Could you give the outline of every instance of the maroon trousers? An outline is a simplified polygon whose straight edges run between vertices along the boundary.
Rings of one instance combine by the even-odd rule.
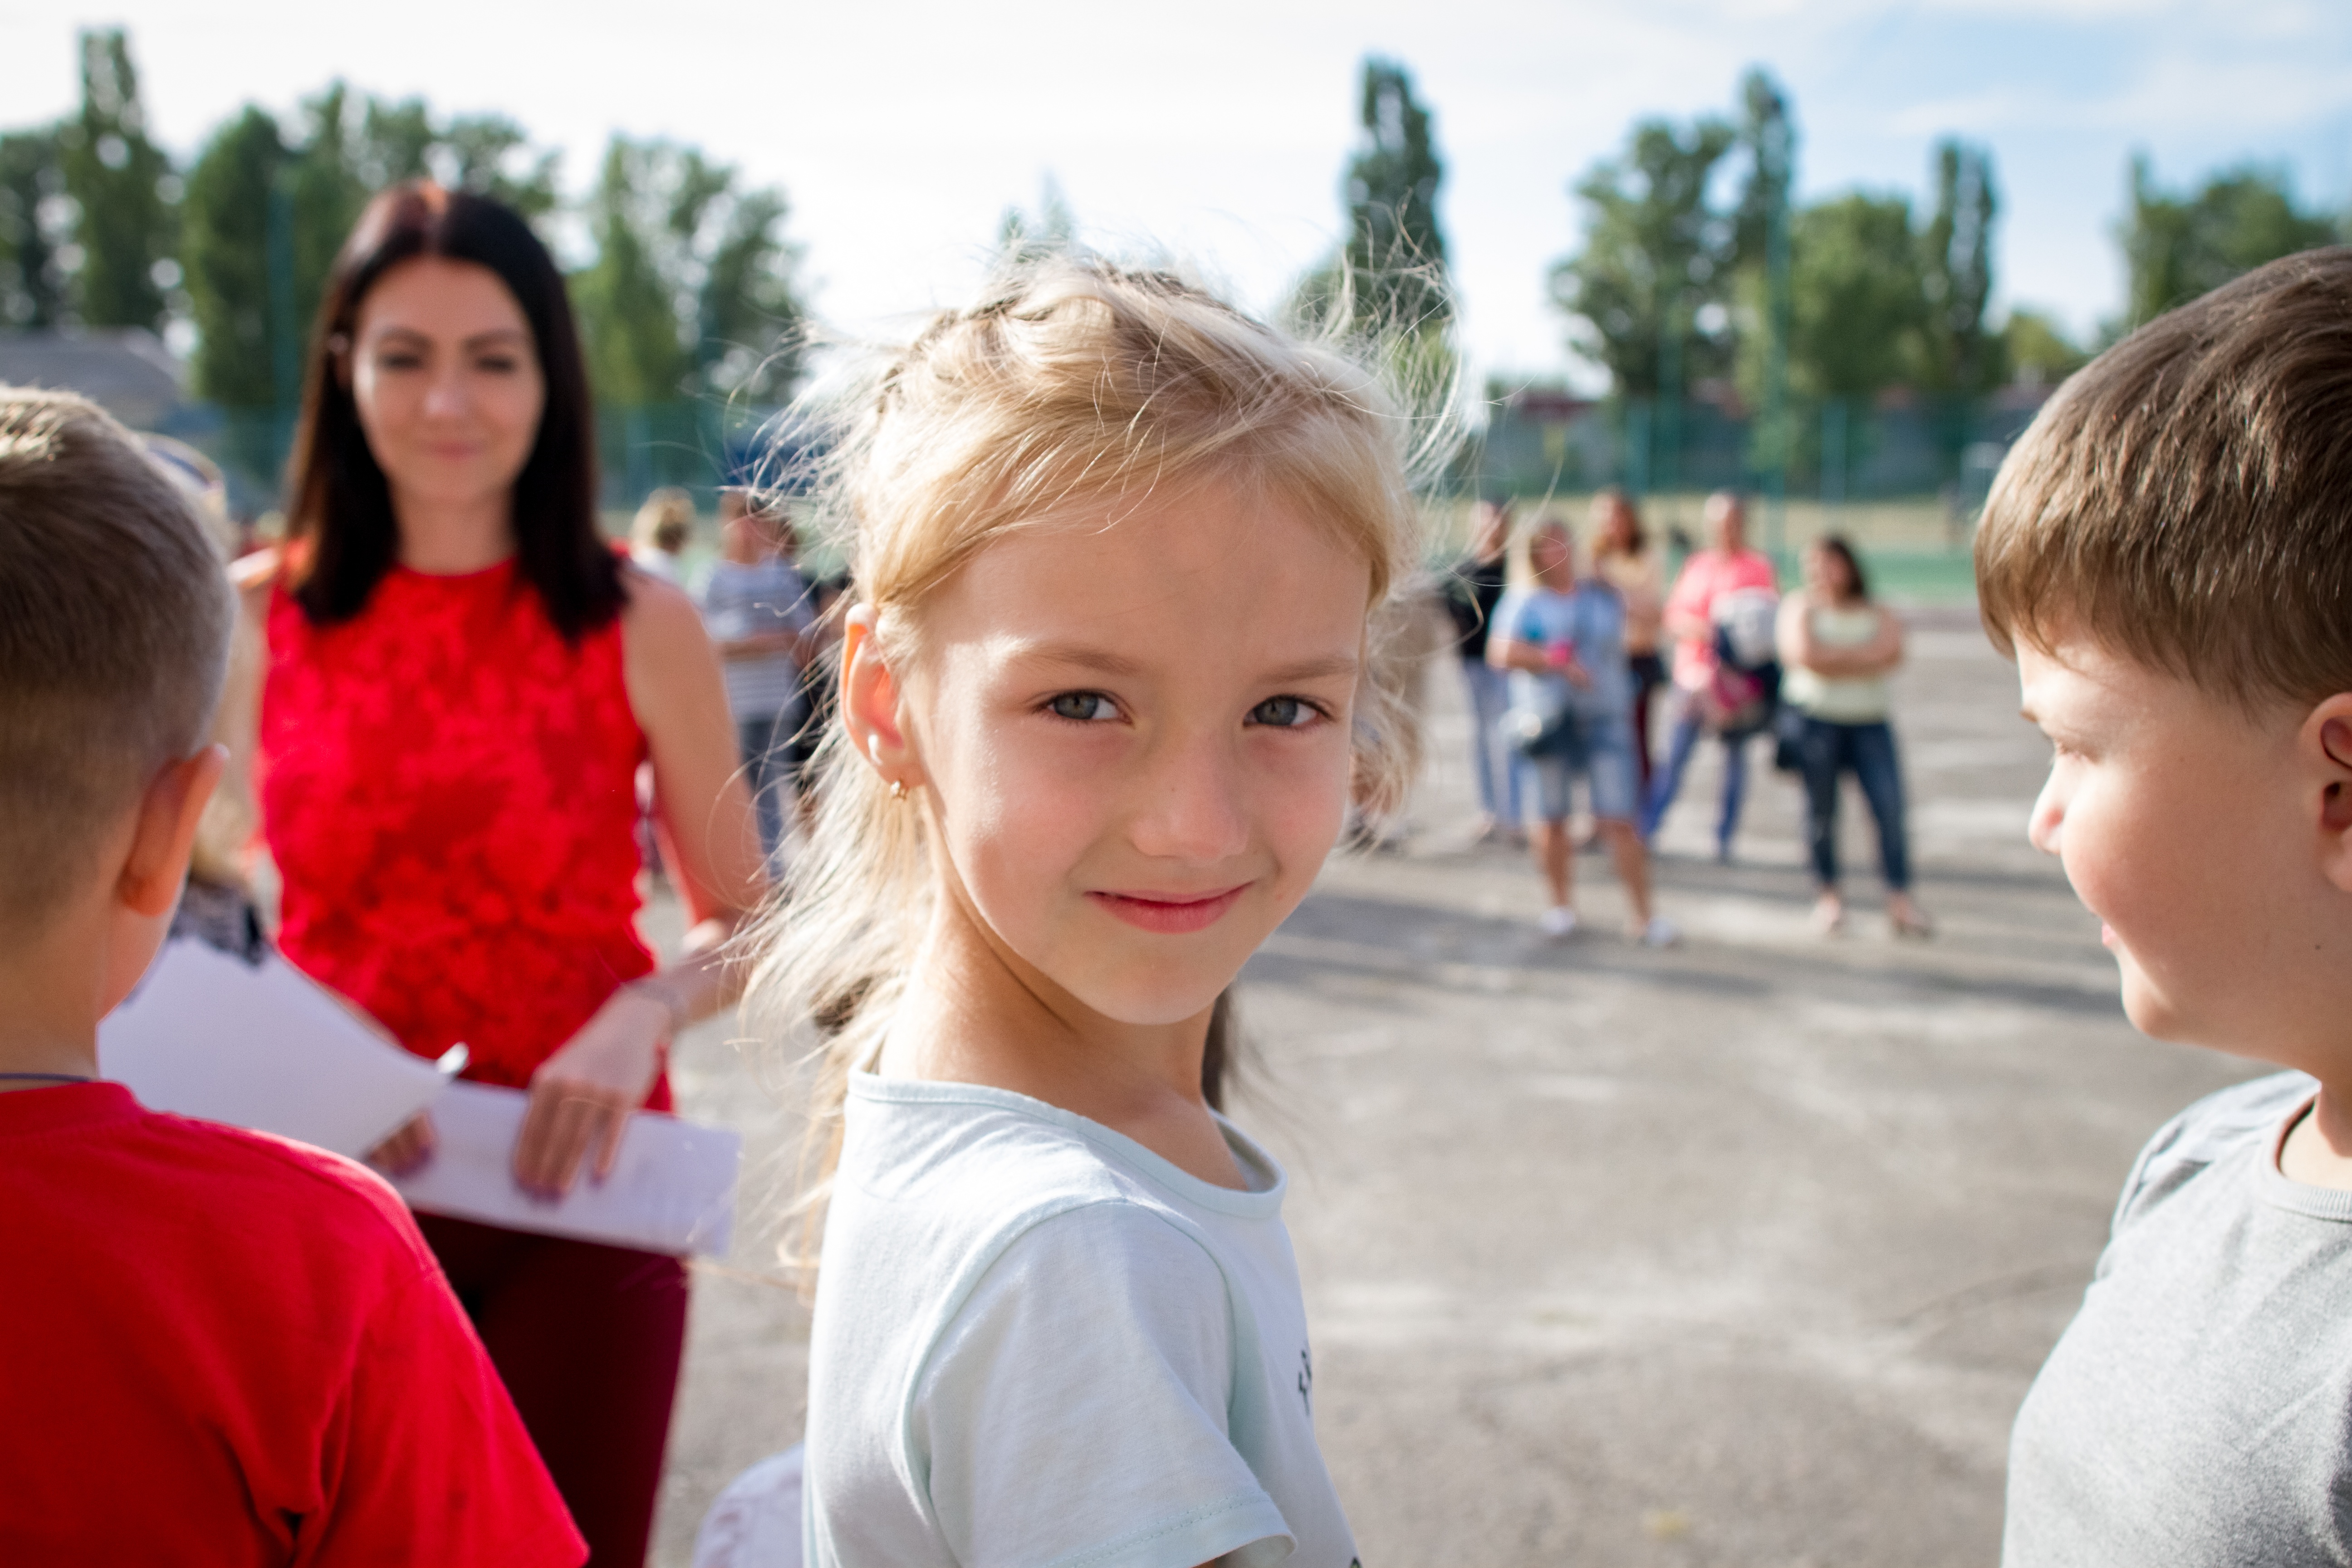
[[[642,1568],[646,1555],[687,1326],[688,1291],[684,1265],[673,1257],[509,1230],[437,1215],[418,1215],[417,1222],[478,1331],[546,1466],[591,1549],[590,1568]]]

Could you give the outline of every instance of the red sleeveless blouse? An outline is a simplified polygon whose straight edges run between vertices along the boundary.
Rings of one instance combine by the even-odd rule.
[[[651,972],[655,961],[636,931],[635,771],[647,750],[626,694],[619,620],[567,644],[510,561],[478,573],[441,577],[393,567],[352,622],[315,626],[281,587],[271,594],[257,765],[267,841],[283,881],[278,945],[294,964],[364,1007],[414,1053],[435,1058],[459,1041],[469,1046],[468,1078],[519,1087],[625,982]],[[649,1104],[667,1108],[667,1081],[659,1081]]]

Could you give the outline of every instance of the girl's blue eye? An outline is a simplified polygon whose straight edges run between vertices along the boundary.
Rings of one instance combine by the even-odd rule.
[[[1050,700],[1046,707],[1055,717],[1078,722],[1096,722],[1116,718],[1118,711],[1110,699],[1101,693],[1082,691],[1059,694]]]
[[[1295,728],[1307,724],[1322,716],[1315,707],[1300,698],[1285,696],[1267,699],[1251,710],[1248,722],[1257,725],[1279,728]]]

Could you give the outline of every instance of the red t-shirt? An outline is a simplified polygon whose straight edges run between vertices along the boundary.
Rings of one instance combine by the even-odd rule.
[[[587,1552],[467,1318],[396,1194],[360,1165],[309,1146],[145,1110],[118,1084],[88,1083],[0,1094],[0,1563],[577,1566]]]

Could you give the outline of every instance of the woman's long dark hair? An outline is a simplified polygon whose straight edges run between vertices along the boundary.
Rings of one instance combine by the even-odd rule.
[[[342,623],[357,616],[397,556],[399,541],[387,483],[359,423],[347,367],[361,303],[383,273],[405,260],[428,256],[485,266],[502,280],[530,325],[546,395],[531,451],[515,483],[512,519],[520,576],[535,589],[551,623],[571,641],[610,621],[626,602],[620,561],[597,534],[593,414],[580,342],[562,274],[547,250],[519,214],[484,196],[415,179],[384,190],[369,204],[330,272],[310,349],[301,416],[289,465],[289,581],[292,596],[314,624]]]
[[[1839,560],[1844,567],[1853,597],[1857,603],[1868,602],[1871,597],[1867,576],[1856,552],[1849,541],[1842,534],[1829,533],[1819,536],[1814,542],[1816,548]]]

